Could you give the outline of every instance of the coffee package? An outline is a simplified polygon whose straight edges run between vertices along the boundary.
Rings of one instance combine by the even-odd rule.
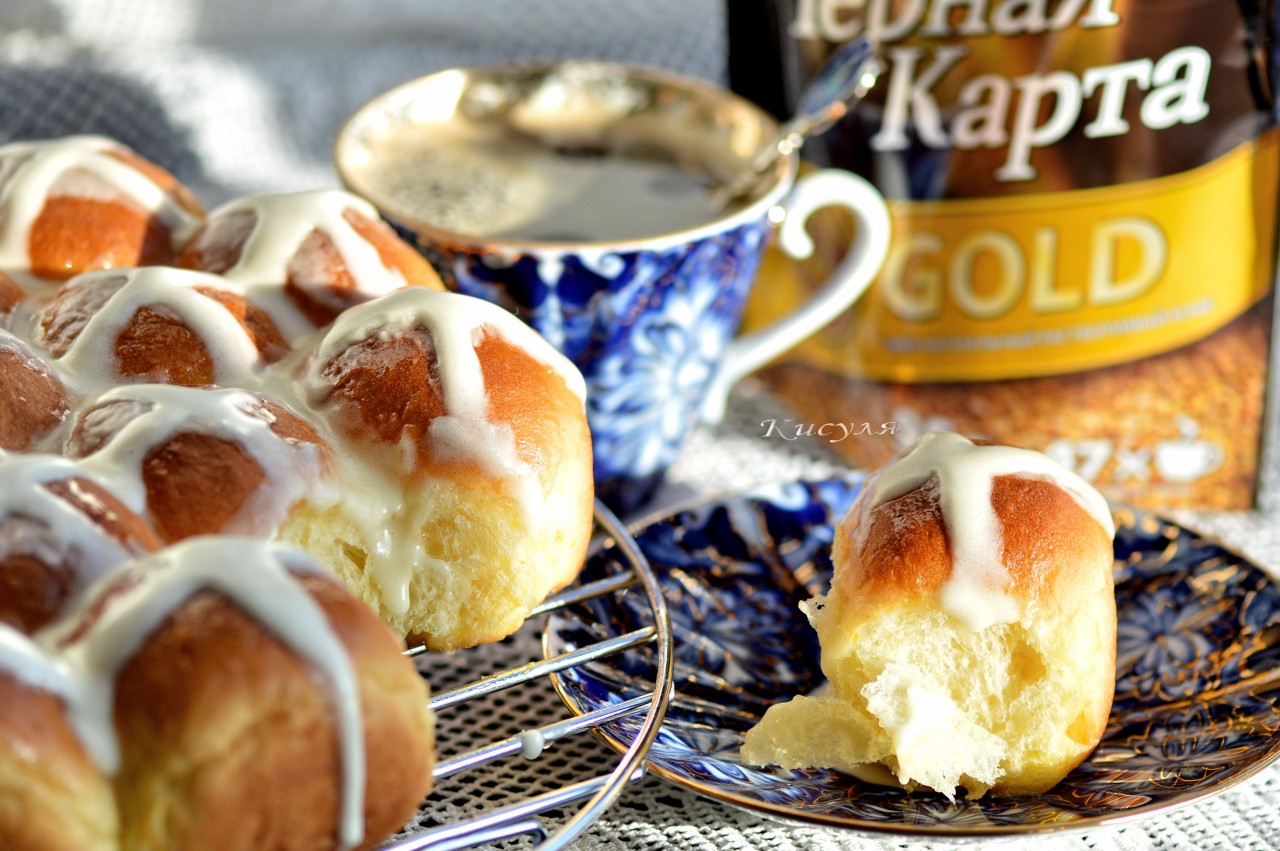
[[[1248,508],[1255,500],[1272,334],[1280,144],[1273,94],[1274,12],[1270,2],[1199,0],[728,0],[731,85],[781,116],[789,113],[800,88],[838,44],[863,33],[878,46],[882,72],[867,98],[825,136],[805,146],[805,159],[861,173],[889,199],[895,232],[888,260],[872,289],[851,309],[764,372],[765,379],[796,407],[804,421],[764,423],[774,437],[814,435],[860,466],[875,467],[925,430],[944,429],[1045,451],[1119,501],[1154,507]],[[767,259],[748,309],[748,329],[808,298],[848,238],[845,222],[837,218],[817,222],[818,253],[801,264],[775,254]]]

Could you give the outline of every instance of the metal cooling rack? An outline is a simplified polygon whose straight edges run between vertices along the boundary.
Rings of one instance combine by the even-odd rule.
[[[610,771],[563,785],[458,821],[418,830],[381,847],[380,851],[454,851],[527,836],[538,851],[564,849],[613,804],[627,784],[644,776],[644,759],[664,717],[672,688],[672,635],[667,608],[654,573],[633,538],[612,512],[597,501],[594,512],[598,533],[592,551],[613,545],[619,564],[616,572],[602,579],[575,585],[549,598],[530,615],[535,618],[566,606],[640,585],[652,611],[654,624],[550,658],[537,659],[434,694],[429,705],[437,712],[461,705],[463,711],[483,697],[547,677],[551,674],[647,644],[656,645],[657,675],[652,692],[578,717],[562,706],[566,717],[534,728],[513,731],[507,736],[438,763],[434,772],[437,788],[422,805],[425,812],[452,777],[514,757],[537,758],[546,745],[624,717],[644,714],[639,734]],[[544,815],[556,810],[559,826],[548,829]],[[407,652],[414,657],[430,656],[420,646]],[[563,812],[576,804],[579,809],[565,819]]]

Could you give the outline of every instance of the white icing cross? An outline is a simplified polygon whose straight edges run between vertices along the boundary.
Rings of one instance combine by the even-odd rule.
[[[260,303],[288,337],[310,332],[311,326],[284,295],[283,287],[298,249],[314,230],[326,235],[343,262],[357,289],[370,296],[383,295],[405,286],[406,282],[400,273],[385,266],[376,248],[362,237],[344,217],[349,208],[376,223],[380,215],[367,201],[344,191],[331,189],[255,195],[228,203],[210,214],[210,223],[241,212],[250,212],[254,218],[254,224],[236,263],[222,273],[225,278],[241,285]],[[301,267],[304,278],[323,278],[324,269]]]
[[[488,390],[475,348],[484,332],[491,331],[556,372],[580,400],[585,398],[585,381],[575,366],[528,325],[507,310],[474,297],[411,286],[349,309],[338,317],[316,349],[302,380],[305,397],[314,400],[321,399],[332,389],[323,369],[336,358],[345,367],[344,353],[365,340],[373,338],[385,340],[418,326],[430,331],[436,348],[438,376],[446,412],[429,423],[429,438],[438,457],[469,459],[505,482],[519,506],[522,518],[531,527],[538,522],[543,496],[534,471],[518,455],[514,433],[508,424],[491,418]],[[383,603],[392,613],[401,614],[408,610],[412,566],[422,558],[416,530],[399,529],[393,534],[371,533],[383,541],[378,550],[389,556],[378,560],[373,570]],[[388,517],[368,518],[369,529],[393,530],[402,520]]]
[[[324,572],[321,566],[297,550],[252,539],[225,537],[201,537],[182,542],[135,564],[135,584],[115,596],[84,633],[62,648],[62,657],[79,683],[70,691],[68,716],[97,765],[109,775],[119,770],[120,752],[112,717],[117,672],[134,656],[145,640],[192,597],[202,590],[215,590],[235,603],[296,654],[310,664],[330,690],[343,768],[339,833],[343,848],[356,847],[363,837],[363,809],[366,774],[362,714],[354,665],[322,608],[291,574]],[[82,617],[72,617],[60,629],[74,629]],[[59,634],[55,628],[47,636],[56,643]],[[90,599],[82,612],[95,605]]]
[[[29,264],[28,246],[31,227],[57,183],[69,172],[78,171],[90,173],[134,203],[169,224],[177,241],[185,239],[196,226],[197,220],[151,179],[130,165],[110,155],[109,151],[121,149],[119,144],[105,137],[81,134],[60,139],[12,143],[0,148],[0,160],[12,157],[23,160],[11,169],[8,179],[0,189],[0,267],[21,269]]]
[[[955,433],[937,432],[924,435],[903,456],[875,473],[867,482],[867,510],[885,504],[920,487],[936,476],[941,510],[953,559],[952,575],[940,591],[941,606],[977,632],[992,624],[1017,622],[1021,607],[1006,590],[1008,578],[1003,566],[1003,533],[991,502],[993,481],[996,476],[1011,475],[1048,480],[1064,490],[1099,523],[1109,537],[1114,536],[1114,523],[1105,499],[1087,482],[1040,452],[1007,446],[977,445]]]

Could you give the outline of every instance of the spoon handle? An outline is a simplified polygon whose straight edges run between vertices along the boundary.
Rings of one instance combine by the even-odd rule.
[[[874,83],[879,70],[874,45],[864,36],[859,36],[842,45],[824,62],[802,93],[796,115],[781,126],[778,133],[752,156],[744,170],[735,177],[712,192],[711,199],[715,209],[724,209],[753,187],[760,176],[781,156],[786,156],[801,147],[807,137],[824,131],[846,114],[866,93]]]

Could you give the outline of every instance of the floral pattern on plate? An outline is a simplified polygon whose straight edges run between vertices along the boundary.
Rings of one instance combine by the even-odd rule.
[[[1116,696],[1104,738],[1093,754],[1060,784],[1043,795],[950,801],[941,795],[874,786],[828,770],[787,771],[742,765],[738,755],[742,737],[770,705],[821,685],[816,637],[796,604],[827,588],[833,525],[857,494],[861,478],[791,484],[707,501],[634,526],[635,538],[662,581],[674,628],[677,691],[649,758],[650,770],[696,792],[767,815],[866,831],[955,837],[1077,830],[1150,815],[1212,795],[1256,773],[1280,755],[1280,589],[1263,571],[1221,545],[1150,513],[1118,507],[1115,573],[1119,623]],[[573,712],[586,712],[648,691],[653,665],[652,650],[642,649],[557,674],[557,687]],[[647,609],[637,591],[576,605],[550,618],[544,641],[550,654],[645,625]],[[604,735],[615,747],[624,748],[634,736],[634,722],[623,720],[605,727]],[[615,557],[607,546],[588,561],[587,579],[606,568]]]

